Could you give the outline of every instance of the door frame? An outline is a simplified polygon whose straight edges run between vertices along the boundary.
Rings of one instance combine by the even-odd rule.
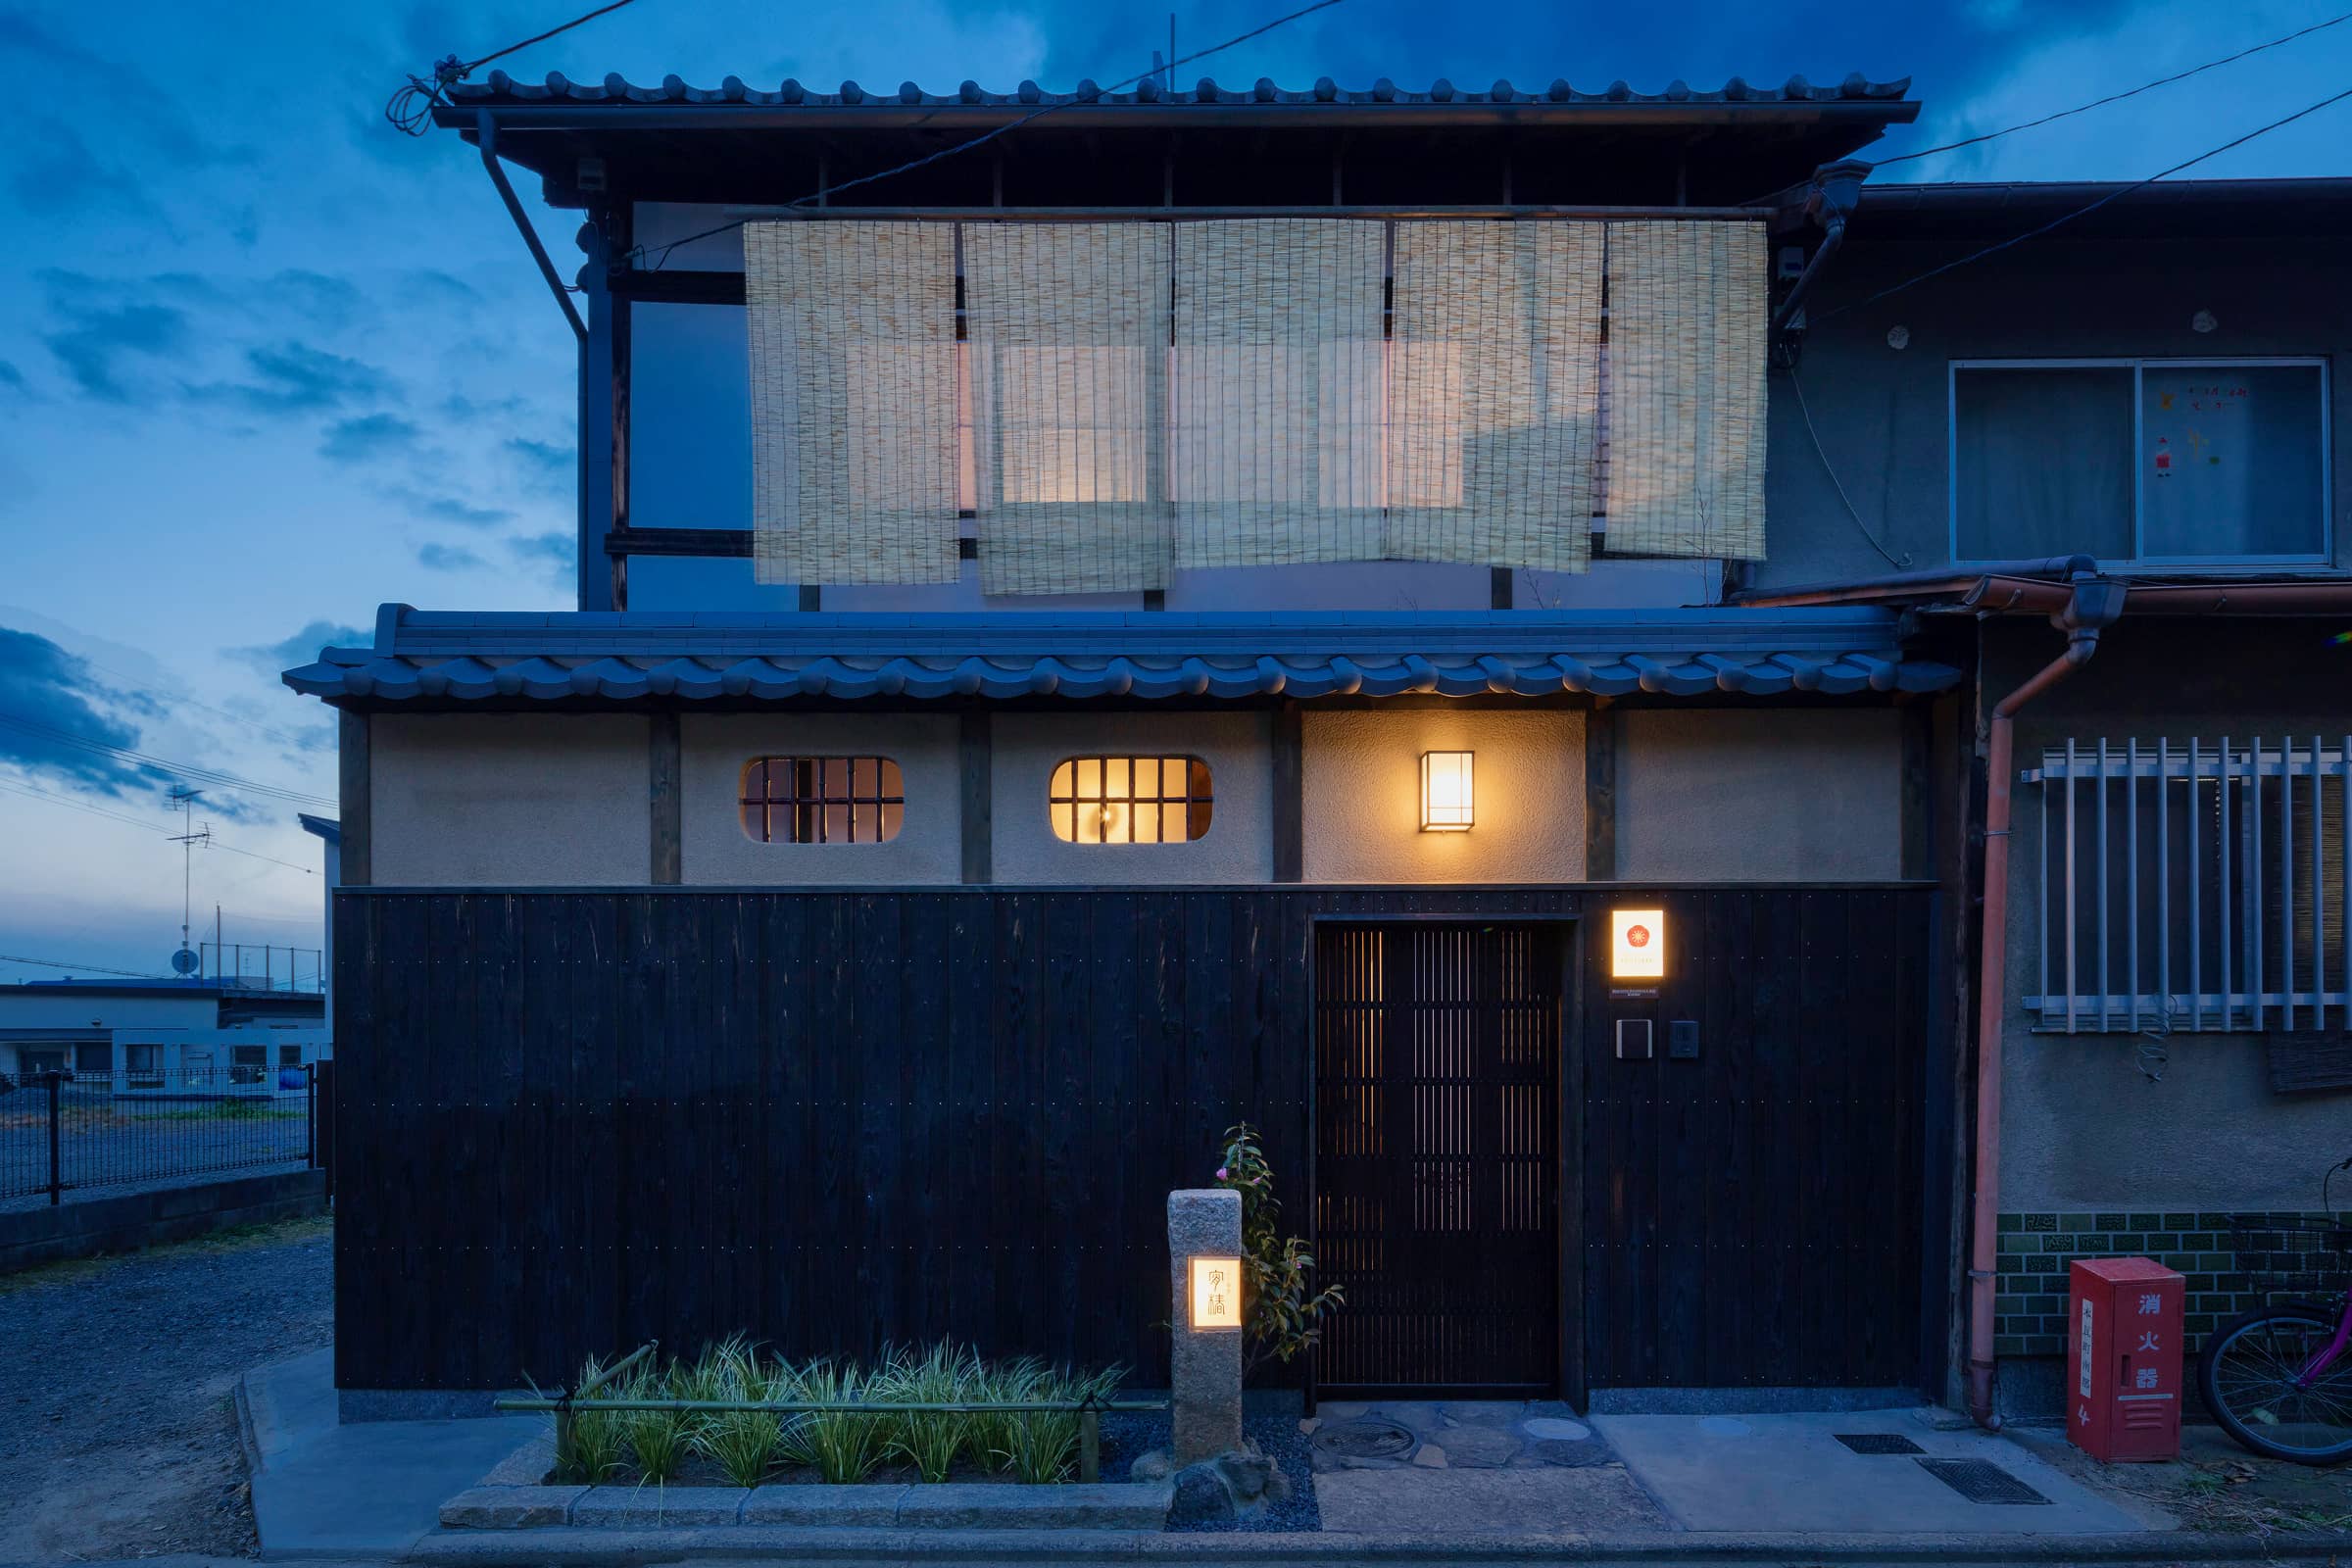
[[[1305,1045],[1306,1240],[1319,1256],[1319,1031],[1313,1021],[1320,996],[1316,937],[1323,926],[1461,925],[1563,927],[1557,959],[1562,965],[1557,1050],[1559,1104],[1555,1108],[1559,1137],[1555,1237],[1556,1251],[1558,1396],[1581,1415],[1589,1408],[1584,1302],[1583,1180],[1585,1131],[1583,1028],[1586,923],[1581,905],[1574,912],[1446,910],[1364,913],[1317,910],[1309,915],[1305,953],[1309,1025]],[[1303,1395],[1309,1416],[1318,1405],[1314,1357],[1307,1357]]]

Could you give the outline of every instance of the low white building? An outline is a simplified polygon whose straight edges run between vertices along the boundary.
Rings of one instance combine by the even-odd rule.
[[[30,1085],[50,1071],[70,1074],[79,1087],[110,1076],[122,1092],[192,1094],[284,1092],[301,1087],[309,1063],[331,1054],[322,994],[266,989],[209,977],[205,979],[47,980],[0,987],[0,1072],[15,1086]]]

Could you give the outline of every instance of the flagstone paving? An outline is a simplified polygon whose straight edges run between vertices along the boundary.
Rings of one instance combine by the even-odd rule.
[[[1324,1402],[1307,1425],[1316,1493],[1325,1530],[1409,1537],[1449,1533],[1548,1535],[1672,1529],[1674,1525],[1591,1426],[1559,1402]]]

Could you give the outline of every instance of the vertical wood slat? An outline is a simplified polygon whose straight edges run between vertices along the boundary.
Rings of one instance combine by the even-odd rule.
[[[987,884],[993,880],[993,719],[989,710],[976,708],[960,712],[958,726],[960,880],[965,884]]]
[[[1271,755],[1272,880],[1277,883],[1299,883],[1303,875],[1303,714],[1296,701],[1282,703],[1273,715],[1274,735]]]
[[[649,824],[650,858],[649,880],[656,885],[678,885],[682,879],[681,715],[674,710],[659,710],[649,714]]]
[[[1586,713],[1585,758],[1586,857],[1585,879],[1591,882],[1612,881],[1617,877],[1616,782],[1619,731],[1618,714],[1614,706],[1601,699]]]
[[[369,715],[345,709],[338,713],[338,765],[339,873],[343,886],[366,886],[371,884],[371,776]]]
[[[1415,890],[1011,892],[933,888],[841,893],[339,894],[338,1107],[347,1135],[338,1208],[339,1380],[349,1388],[502,1387],[568,1379],[583,1357],[657,1335],[676,1346],[740,1328],[796,1353],[869,1353],[882,1340],[955,1335],[987,1348],[1134,1364],[1139,1384],[1165,1376],[1159,1200],[1170,1187],[1199,1184],[1231,1121],[1260,1117],[1295,1229],[1322,1235],[1327,1269],[1364,1269],[1416,1235],[1409,1211],[1349,1214],[1341,1163],[1364,1137],[1464,1137],[1544,1157],[1522,1088],[1535,1013],[1479,1011],[1535,988],[1542,966],[1513,916],[1581,912],[1579,891]],[[1517,1153],[1477,1176],[1482,1205],[1463,1209],[1455,1143],[1425,1167],[1434,1218],[1523,1216],[1566,1229],[1571,1267],[1541,1264],[1540,1294],[1563,1288],[1554,1340],[1505,1311],[1410,1334],[1411,1292],[1383,1284],[1360,1298],[1382,1355],[1585,1358],[1592,1384],[1906,1382],[1917,1355],[1918,1078],[1923,1022],[1910,999],[1930,895],[1906,890],[1720,889],[1661,897],[1680,955],[1658,1008],[1700,1023],[1700,1057],[1618,1063],[1608,1053],[1605,944],[1584,954],[1583,1011],[1543,1027],[1585,1036],[1581,1085],[1546,1089],[1564,1185],[1532,1194]],[[1343,1031],[1345,989],[1434,984],[1476,953],[1469,983],[1386,1030]],[[1395,1071],[1419,1090],[1370,1099],[1351,1123],[1336,1079],[1386,1080]],[[1335,928],[1312,916],[1418,914],[1433,920]],[[1463,1277],[1519,1277],[1472,1249]]]

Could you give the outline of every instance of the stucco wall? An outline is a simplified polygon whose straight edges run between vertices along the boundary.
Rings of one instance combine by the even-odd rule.
[[[1860,710],[1632,710],[1620,711],[1616,786],[1618,876],[1628,880],[1833,881],[1892,879],[1901,870],[1900,716],[1889,709]]]
[[[993,725],[994,808],[992,829],[994,880],[1005,883],[1233,884],[1269,881],[1271,874],[1271,716],[1265,713],[1146,712],[999,713]],[[1052,770],[1065,759],[1081,755],[1181,755],[1199,758],[1210,766],[1213,803],[1210,830],[1200,841],[1179,845],[1078,845],[1055,839],[1049,820],[1048,796]]]
[[[2040,813],[2036,785],[2016,788],[2008,922],[2001,1210],[2308,1208],[2317,1205],[2322,1170],[2352,1152],[2352,1092],[2275,1096],[2268,1087],[2267,1047],[2261,1036],[2177,1033],[2159,1043],[2119,1034],[2063,1036],[2034,1033],[2020,999],[2038,993]],[[2016,755],[2022,770],[2071,734],[2083,743],[2214,740],[2287,733],[2339,736],[2352,729],[2352,682],[2341,677],[2279,680],[2288,664],[2316,677],[2334,623],[2271,620],[2170,622],[2127,618],[2106,633],[2092,662],[2025,710],[2017,722]],[[1987,692],[2011,691],[2062,645],[2046,624],[1989,625],[1984,658]],[[2140,1071],[2143,1046],[2161,1082]]]
[[[645,883],[650,875],[648,722],[635,714],[379,714],[370,719],[371,878],[379,885],[521,886]]]
[[[1585,861],[1584,713],[1575,710],[1379,707],[1369,710],[1310,710],[1302,715],[1303,877],[1310,882],[1545,882],[1582,880]],[[1426,833],[1419,830],[1419,765],[1424,751],[1473,751],[1474,826],[1467,832]]]
[[[681,881],[690,884],[872,884],[952,883],[959,880],[959,783],[956,719],[950,713],[808,713],[682,715],[681,722]],[[757,842],[743,830],[738,807],[742,768],[755,757],[872,755],[890,758],[900,765],[906,804],[901,832],[887,843],[804,845]]]

